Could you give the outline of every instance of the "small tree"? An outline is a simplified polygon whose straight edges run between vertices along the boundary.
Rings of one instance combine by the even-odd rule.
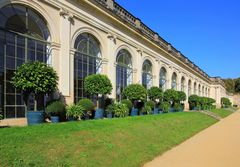
[[[39,96],[49,94],[55,91],[56,91],[58,78],[56,71],[51,67],[46,64],[41,62],[36,61],[34,62],[28,62],[24,64],[23,64],[19,67],[17,69],[14,73],[14,77],[12,78],[12,82],[14,86],[18,89],[22,90],[24,98],[25,104],[28,105],[28,99],[29,97],[33,92],[35,101],[34,110],[35,112],[37,109],[37,100],[36,100]]]
[[[138,84],[132,84],[128,86],[123,90],[123,95],[133,102],[133,103],[138,100],[143,101],[145,101],[147,97],[147,91],[142,85]]]
[[[158,87],[151,87],[148,91],[148,95],[149,99],[155,102],[156,103],[158,102],[156,101],[161,102],[162,101],[163,95],[162,89]]]
[[[99,99],[99,95],[103,96],[109,94],[111,94],[113,88],[111,82],[107,76],[106,75],[98,74],[94,74],[86,77],[84,83],[84,88],[85,90],[88,94],[97,96],[98,100]],[[97,106],[98,107],[99,105],[99,100]]]
[[[178,96],[177,90],[176,92],[174,89],[173,89],[169,89],[165,91],[163,95],[163,99],[165,102],[169,102],[173,107],[174,103],[175,102],[179,99]]]

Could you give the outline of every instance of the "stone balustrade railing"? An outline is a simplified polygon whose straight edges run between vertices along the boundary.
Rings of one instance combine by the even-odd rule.
[[[211,78],[206,73],[197,66],[179,51],[161,37],[147,26],[143,23],[142,24],[141,20],[132,15],[132,14],[122,7],[117,3],[113,0],[93,0],[100,4],[113,12],[119,17],[121,18],[126,22],[138,29],[143,35],[147,36],[150,40],[155,42],[159,44],[164,50],[170,53],[174,56],[178,58],[178,59],[186,64],[187,64],[193,69],[203,76],[208,79]]]

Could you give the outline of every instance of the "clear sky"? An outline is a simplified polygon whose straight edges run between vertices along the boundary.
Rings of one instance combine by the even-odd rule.
[[[211,76],[219,76],[223,78],[235,78],[240,77],[240,0],[116,0],[119,4],[125,8],[135,16],[139,18],[147,25],[175,47],[177,49],[207,73]]]

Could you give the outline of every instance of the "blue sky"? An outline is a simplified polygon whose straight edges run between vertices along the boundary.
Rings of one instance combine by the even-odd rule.
[[[207,73],[211,76],[219,76],[225,78],[235,78],[240,77],[240,0],[200,0],[196,1],[192,0],[115,0],[121,5],[129,11],[135,16],[139,18],[147,25],[175,47],[177,49]]]

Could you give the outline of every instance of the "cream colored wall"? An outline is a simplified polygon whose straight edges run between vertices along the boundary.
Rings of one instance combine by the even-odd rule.
[[[142,69],[142,64],[147,58],[153,64],[153,86],[159,86],[159,75],[161,67],[165,67],[167,71],[167,89],[171,89],[171,80],[173,72],[176,72],[177,76],[177,90],[181,90],[181,79],[183,75],[185,78],[185,93],[188,94],[188,81],[191,80],[191,88],[192,86],[191,94],[194,94],[194,82],[197,82],[197,89],[199,84],[205,89],[210,90],[210,95],[200,93],[200,95],[214,97],[219,103],[219,97],[224,96],[225,89],[223,88],[215,90],[215,86],[210,85],[205,79],[198,76],[187,69],[184,65],[169,60],[166,53],[164,51],[156,52],[156,49],[145,46],[139,41],[146,40],[141,37],[134,38],[128,35],[130,31],[126,32],[116,29],[111,24],[94,17],[94,13],[89,12],[84,7],[88,5],[86,1],[80,1],[76,4],[65,1],[53,1],[55,0],[43,1],[14,0],[10,3],[19,3],[24,4],[37,10],[46,20],[48,24],[52,39],[52,65],[59,75],[59,91],[65,96],[67,103],[72,103],[74,99],[74,63],[73,65],[74,57],[74,42],[78,35],[85,32],[92,34],[98,39],[101,45],[101,50],[103,62],[102,73],[107,74],[112,82],[114,88],[111,97],[115,98],[116,92],[116,57],[119,50],[124,49],[128,50],[132,54],[133,74],[133,83],[141,83]],[[5,0],[0,2],[0,7],[10,2]],[[118,22],[120,26],[122,23]],[[199,91],[197,90],[197,95]]]

